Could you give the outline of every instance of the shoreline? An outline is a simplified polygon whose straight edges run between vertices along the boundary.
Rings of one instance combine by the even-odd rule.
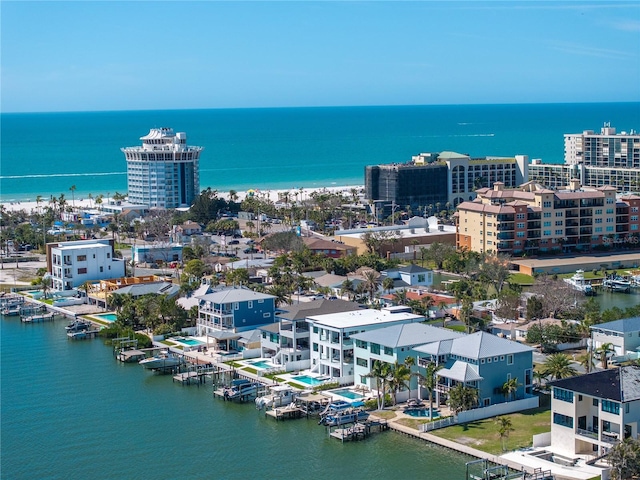
[[[290,202],[302,202],[309,198],[312,193],[317,192],[337,193],[341,192],[348,197],[352,196],[351,190],[356,188],[360,194],[364,189],[364,185],[329,185],[331,186],[307,187],[293,187],[289,189],[249,189],[240,191],[236,191],[238,198],[237,203],[242,202],[250,192],[259,197],[264,197],[275,203],[280,199],[281,194],[288,192],[290,193]],[[21,200],[10,202],[0,202],[0,204],[8,211],[14,212],[24,210],[28,213],[37,212],[38,207],[41,209],[49,205],[49,197],[43,197],[43,199],[39,204],[34,200]],[[68,206],[75,206],[75,208],[97,208],[95,201],[95,195],[93,199],[83,198],[69,199],[65,193],[65,197]],[[229,191],[218,191],[218,197],[229,201],[231,188]],[[106,196],[103,200],[103,206],[109,200]],[[202,191],[210,187],[205,187]]]

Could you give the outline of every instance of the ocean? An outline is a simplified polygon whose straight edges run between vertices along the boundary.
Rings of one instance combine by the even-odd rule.
[[[124,478],[244,479],[249,478],[282,479],[368,478],[454,480],[464,479],[466,462],[473,458],[393,432],[376,432],[364,441],[344,443],[329,437],[324,427],[317,425],[317,419],[304,419],[276,422],[250,404],[237,404],[213,398],[213,386],[183,386],[172,382],[172,377],[152,374],[136,364],[122,364],[113,357],[111,348],[98,339],[73,341],[67,339],[63,320],[41,324],[24,324],[16,317],[0,318],[2,385],[1,434],[1,479],[82,479]]]
[[[224,192],[231,190],[308,188],[363,184],[365,165],[408,161],[414,155],[424,152],[456,151],[473,157],[526,155],[552,163],[563,163],[563,134],[600,129],[605,121],[620,131],[640,130],[640,103],[599,103],[595,104],[549,104],[351,107],[189,110],[0,114],[0,202],[35,200],[39,194],[44,200],[64,194],[67,199],[127,192],[126,163],[120,148],[140,145],[139,138],[155,127],[167,127],[186,132],[189,145],[204,146],[200,166],[200,185]]]

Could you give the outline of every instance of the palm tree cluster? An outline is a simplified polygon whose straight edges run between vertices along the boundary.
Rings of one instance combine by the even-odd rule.
[[[407,357],[402,364],[396,360],[393,364],[377,360],[373,361],[370,372],[364,377],[369,378],[374,378],[376,381],[377,401],[378,409],[384,408],[385,404],[385,398],[388,393],[391,397],[392,405],[397,404],[397,393],[401,390],[409,390],[411,377],[416,375],[411,368],[415,363],[414,357]]]
[[[166,295],[147,294],[136,298],[129,294],[112,293],[108,298],[108,305],[116,311],[117,318],[116,325],[122,328],[145,328],[157,334],[178,331],[187,326],[192,326],[196,318],[190,318],[190,313],[177,303],[175,298],[171,298]]]

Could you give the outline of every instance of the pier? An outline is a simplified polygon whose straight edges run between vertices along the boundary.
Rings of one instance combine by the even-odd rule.
[[[55,313],[48,313],[46,314],[36,314],[29,316],[21,316],[21,321],[24,323],[37,323],[53,321],[55,320]]]
[[[289,419],[294,419],[301,418],[304,414],[304,409],[294,403],[291,404],[286,406],[280,407],[276,407],[265,411],[265,415],[275,419],[277,421]]]
[[[348,426],[342,426],[342,428],[335,428],[333,431],[329,426],[329,436],[340,440],[344,443],[346,441],[353,441],[364,440],[372,433],[372,429],[376,429],[379,431],[385,431],[389,429],[389,425],[386,420],[368,420],[364,422],[356,422]]]
[[[213,380],[213,376],[216,371],[216,367],[212,364],[207,364],[203,365],[196,365],[190,366],[188,371],[186,372],[179,373],[173,376],[173,382],[180,382],[182,386],[194,384],[198,386],[202,384],[206,384],[207,377],[211,377]]]

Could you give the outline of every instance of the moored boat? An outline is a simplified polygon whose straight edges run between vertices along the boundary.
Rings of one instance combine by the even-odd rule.
[[[606,278],[603,282],[603,287],[613,292],[620,292],[629,293],[631,289],[631,281],[617,275],[613,275]]]
[[[146,369],[157,370],[170,369],[179,365],[183,362],[180,356],[171,353],[167,350],[161,350],[157,355],[141,360],[138,363]]]
[[[92,326],[92,322],[85,320],[75,320],[65,327],[68,333],[83,332],[89,330]]]
[[[261,397],[255,398],[255,404],[258,409],[279,407],[291,404],[298,395],[298,392],[288,385],[275,385],[270,387],[270,393]]]
[[[319,425],[332,426],[347,424],[366,420],[369,416],[369,413],[364,410],[364,402],[357,402],[351,403],[344,401],[337,401],[329,404],[325,410],[321,414]]]
[[[595,295],[596,293],[589,282],[585,279],[584,274],[584,270],[579,269],[575,273],[571,278],[565,279],[565,282],[572,286],[576,290],[581,292],[588,296]]]
[[[224,389],[223,394],[224,398],[228,400],[241,399],[246,397],[255,395],[260,384],[256,382],[252,382],[246,379],[237,379],[232,381],[231,386]]]

